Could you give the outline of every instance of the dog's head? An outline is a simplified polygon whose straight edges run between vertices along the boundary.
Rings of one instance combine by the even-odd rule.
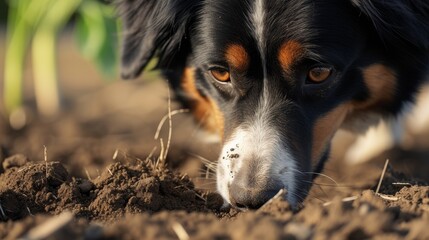
[[[334,0],[330,1],[306,0],[121,0],[120,5],[124,21],[125,35],[123,47],[123,77],[132,78],[138,75],[152,57],[157,56],[159,68],[168,70],[171,84],[200,121],[205,121],[207,127],[222,136],[223,148],[219,158],[217,173],[217,188],[227,202],[237,207],[258,208],[281,189],[287,189],[287,199],[294,207],[303,200],[310,188],[314,170],[322,165],[328,154],[331,138],[339,127],[367,112],[388,113],[397,113],[403,102],[411,100],[426,70],[429,39],[428,3],[405,1]]]

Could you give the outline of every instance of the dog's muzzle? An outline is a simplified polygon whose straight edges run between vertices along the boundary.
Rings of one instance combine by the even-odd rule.
[[[297,170],[295,160],[277,132],[262,125],[255,124],[244,127],[239,127],[225,144],[218,162],[217,175],[217,184],[218,190],[225,200],[228,203],[235,207],[242,208],[255,209],[260,207],[266,202],[273,197],[282,189],[286,189],[288,193],[285,197],[293,207],[297,202],[295,191]]]

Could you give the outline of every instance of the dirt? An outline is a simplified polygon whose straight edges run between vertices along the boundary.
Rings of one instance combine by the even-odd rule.
[[[342,160],[342,152],[345,147],[340,144],[334,144],[333,154],[324,171],[316,180],[302,208],[294,210],[280,197],[273,199],[259,210],[242,212],[232,209],[222,209],[223,200],[215,191],[211,160],[216,159],[219,146],[208,140],[209,136],[201,135],[189,116],[180,114],[173,117],[173,132],[168,156],[164,159],[168,136],[168,126],[164,126],[158,141],[153,138],[160,120],[166,113],[166,85],[148,75],[135,82],[115,82],[107,84],[100,81],[88,64],[72,51],[66,38],[60,42],[61,53],[60,60],[63,77],[64,112],[51,119],[43,118],[34,113],[33,96],[27,94],[27,125],[22,130],[11,129],[6,118],[0,116],[0,239],[287,239],[429,239],[429,174],[429,155],[428,132],[419,137],[419,148],[393,149],[366,163],[350,165]],[[386,158],[391,160],[379,192],[375,193]],[[179,105],[173,105],[173,109],[180,109]],[[340,138],[339,143],[347,142]]]

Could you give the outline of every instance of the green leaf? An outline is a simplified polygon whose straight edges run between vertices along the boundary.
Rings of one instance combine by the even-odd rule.
[[[75,38],[79,48],[84,56],[95,62],[98,68],[106,78],[113,78],[117,76],[118,50],[118,27],[117,20],[114,13],[113,7],[105,5],[96,1],[85,1],[79,9],[79,14],[76,23]]]

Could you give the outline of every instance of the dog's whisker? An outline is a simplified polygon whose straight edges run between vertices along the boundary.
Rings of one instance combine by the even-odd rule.
[[[347,188],[350,186],[335,184],[328,184],[320,183],[304,180],[302,180],[302,182],[309,183],[320,186],[328,187],[343,188]]]
[[[340,185],[336,180],[329,176],[325,174],[314,172],[306,172],[300,171],[296,169],[285,169],[287,170],[283,172],[285,173],[290,172],[294,172],[300,174],[309,174],[316,175],[327,178],[328,180],[332,181],[335,185],[340,186]]]
[[[207,168],[213,171],[214,172],[216,172],[216,170],[218,163],[216,161],[212,161],[199,155],[192,153],[190,155],[199,159],[205,166]]]

